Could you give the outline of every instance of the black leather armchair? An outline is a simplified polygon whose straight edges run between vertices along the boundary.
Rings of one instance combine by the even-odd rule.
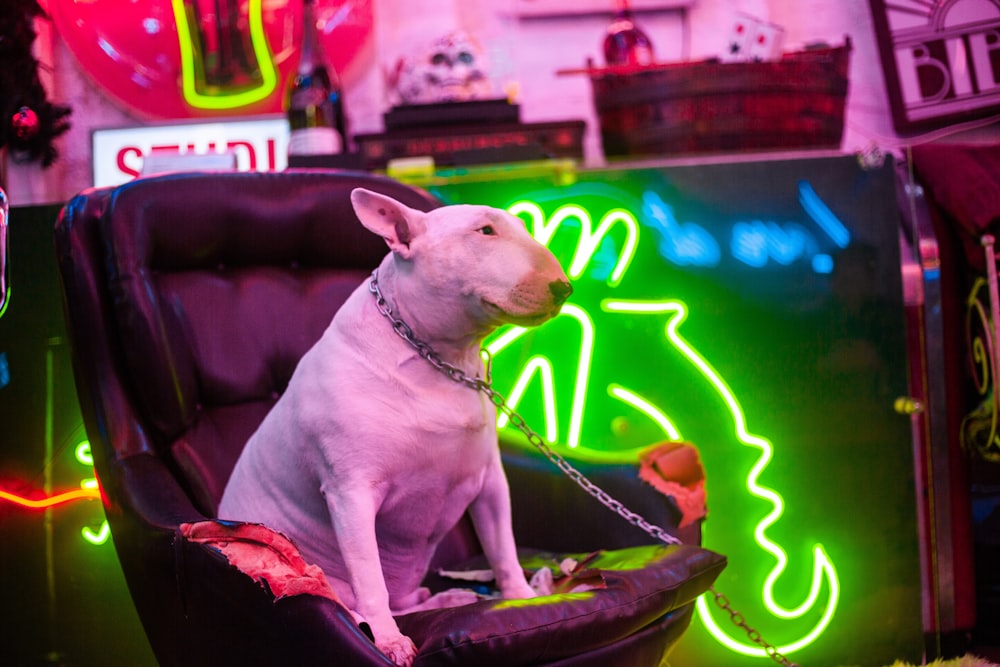
[[[324,330],[336,309],[386,253],[383,242],[360,226],[349,204],[349,192],[359,186],[384,192],[418,209],[439,205],[431,195],[386,178],[361,173],[295,170],[282,173],[191,173],[144,178],[119,187],[84,191],[65,206],[54,230],[78,394],[115,545],[133,599],[157,659],[163,665],[390,665],[338,602],[313,594],[279,596],[232,565],[218,548],[189,538],[188,527],[214,521],[217,502],[243,444],[281,393],[298,360]],[[725,558],[696,546],[651,547],[648,536],[609,513],[544,460],[518,447],[505,445],[519,545],[564,552],[637,547],[621,558],[604,560],[607,587],[584,600],[560,598],[500,611],[490,600],[458,609],[412,614],[399,622],[420,648],[417,664],[522,665],[657,665],[688,625],[693,599],[707,588],[725,565]],[[585,470],[636,510],[671,530],[680,514],[669,499],[638,480],[634,466],[598,466]],[[438,551],[436,563],[449,566],[475,556],[478,546],[467,524],[461,523]],[[686,533],[687,542],[698,542],[697,525]]]

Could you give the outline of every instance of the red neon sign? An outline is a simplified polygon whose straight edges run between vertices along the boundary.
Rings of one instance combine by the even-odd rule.
[[[73,490],[38,499],[32,499],[17,495],[0,489],[0,500],[4,500],[29,509],[46,509],[58,505],[78,500],[91,499],[100,499],[100,489],[88,489]]]

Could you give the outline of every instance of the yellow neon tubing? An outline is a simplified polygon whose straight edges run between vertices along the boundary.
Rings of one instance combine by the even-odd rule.
[[[262,12],[262,0],[250,0],[248,9],[251,40],[256,61],[259,65],[262,79],[260,85],[245,91],[219,95],[206,95],[197,91],[195,83],[195,73],[194,54],[190,39],[190,27],[183,0],[172,0],[172,6],[177,28],[181,62],[182,93],[186,102],[193,107],[217,110],[238,108],[265,99],[275,90],[277,83],[277,73],[270,55],[264,30]]]
[[[14,503],[30,509],[43,509],[55,506],[60,504],[83,499],[100,499],[100,491],[97,489],[81,489],[69,491],[38,500],[31,500],[0,489],[0,499]]]

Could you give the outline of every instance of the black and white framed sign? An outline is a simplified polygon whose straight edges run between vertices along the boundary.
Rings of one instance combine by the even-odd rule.
[[[902,134],[924,131],[1000,113],[1000,0],[869,0],[896,130]]]

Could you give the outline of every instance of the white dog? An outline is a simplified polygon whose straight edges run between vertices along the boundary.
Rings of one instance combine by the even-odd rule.
[[[262,523],[293,538],[307,561],[318,564],[343,602],[371,627],[377,646],[399,665],[410,665],[417,649],[400,631],[392,615],[420,606],[447,606],[449,602],[435,603],[421,584],[437,544],[468,509],[503,596],[512,599],[534,595],[517,560],[511,525],[509,493],[497,446],[495,407],[486,396],[439,371],[393,330],[366,281],[347,299],[320,340],[303,356],[285,392],[244,447],[219,506],[219,517]],[[447,206],[423,214],[386,196],[358,188],[352,194],[353,207],[364,226],[384,238],[391,250],[378,268],[377,285],[394,317],[403,320],[440,358],[474,378],[484,373],[479,345],[501,323],[537,325],[554,316],[572,289],[553,254],[532,238],[520,220],[504,211],[482,206]]]

